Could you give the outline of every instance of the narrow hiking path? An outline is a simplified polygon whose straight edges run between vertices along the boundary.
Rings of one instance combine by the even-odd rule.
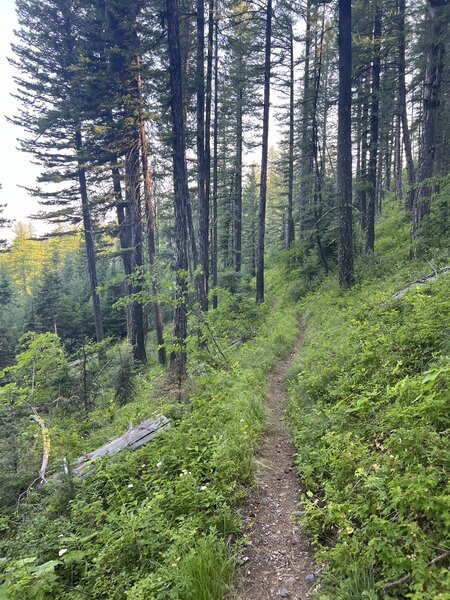
[[[282,597],[294,600],[306,600],[315,582],[315,567],[311,548],[307,537],[296,521],[300,513],[298,502],[301,490],[294,463],[295,449],[287,423],[288,396],[283,382],[291,363],[303,340],[305,330],[301,324],[298,338],[290,351],[280,358],[268,379],[268,389],[266,402],[269,412],[268,422],[257,460],[259,471],[256,483],[246,502],[244,513],[245,532],[249,540],[242,557],[242,566],[240,570],[240,592],[235,596],[236,600],[268,600]]]

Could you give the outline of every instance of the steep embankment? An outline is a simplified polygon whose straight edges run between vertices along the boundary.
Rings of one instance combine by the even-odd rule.
[[[331,600],[409,598],[417,600],[448,598],[450,593],[449,566],[449,491],[448,486],[450,369],[449,348],[450,278],[448,274],[410,290],[398,299],[392,295],[431,271],[428,263],[409,262],[407,222],[395,207],[379,224],[377,258],[359,262],[358,283],[350,293],[341,294],[331,278],[301,302],[306,324],[306,335],[290,376],[291,414],[298,454],[297,463],[305,493],[302,498],[305,525],[316,547],[318,560],[326,565],[319,597]],[[435,267],[444,266],[445,252],[433,255]]]

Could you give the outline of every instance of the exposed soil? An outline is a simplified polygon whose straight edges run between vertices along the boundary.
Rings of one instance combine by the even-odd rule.
[[[287,423],[287,395],[284,385],[284,379],[292,360],[302,342],[304,331],[301,325],[300,333],[294,346],[289,353],[280,358],[268,381],[267,405],[269,412],[268,424],[257,460],[259,468],[256,484],[248,497],[244,510],[245,530],[249,540],[241,558],[240,580],[240,590],[235,596],[235,600],[268,600],[282,597],[294,600],[306,600],[315,584],[316,575],[312,552],[308,539],[298,522],[298,517],[301,513],[298,502],[301,490],[294,463],[295,449]]]

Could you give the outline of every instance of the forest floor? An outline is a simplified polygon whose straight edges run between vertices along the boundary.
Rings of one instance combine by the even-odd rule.
[[[303,341],[304,328],[301,324],[299,335],[292,349],[279,359],[268,379],[268,389],[266,402],[269,414],[268,421],[257,460],[259,469],[256,484],[248,496],[243,512],[244,527],[248,541],[242,556],[236,600],[268,600],[282,597],[294,600],[306,600],[315,583],[316,575],[312,550],[308,538],[299,525],[301,488],[295,465],[295,449],[287,423],[288,397],[284,381],[292,361]]]

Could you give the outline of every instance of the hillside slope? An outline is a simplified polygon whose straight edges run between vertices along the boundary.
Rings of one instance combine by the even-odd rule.
[[[403,214],[396,205],[390,207],[379,223],[376,259],[359,259],[359,282],[350,293],[341,294],[331,278],[326,279],[317,290],[303,299],[302,308],[306,323],[305,340],[290,375],[291,413],[298,451],[297,462],[306,492],[302,500],[306,525],[326,570],[318,597],[331,599],[448,598],[450,593],[448,529],[450,524],[448,476],[450,409],[450,274],[443,274],[435,281],[412,288],[399,299],[391,297],[412,282],[445,264],[446,249],[431,249],[428,261],[409,261],[409,227]]]

